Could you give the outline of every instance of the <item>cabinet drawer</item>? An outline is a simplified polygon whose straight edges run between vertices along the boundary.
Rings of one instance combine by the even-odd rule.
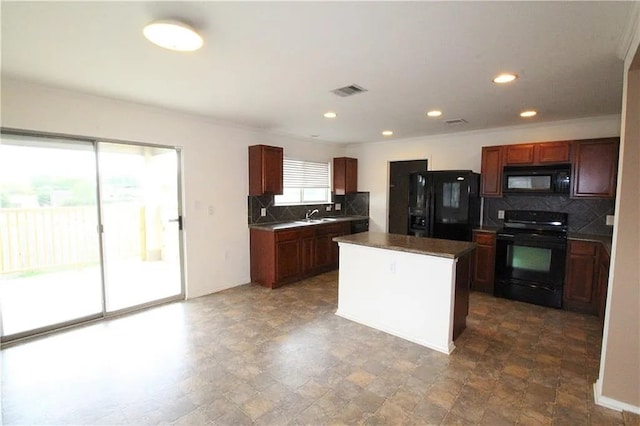
[[[595,256],[596,252],[596,244],[591,242],[577,241],[569,241],[569,250],[570,254],[575,254],[584,255]]]
[[[322,225],[316,226],[316,235],[339,234],[344,233],[347,228],[346,227],[350,224],[340,223],[333,223],[335,224]]]
[[[315,231],[312,225],[309,227],[303,228],[297,231],[300,238],[309,238],[314,236],[315,235]]]
[[[496,237],[496,235],[492,233],[478,232],[477,231],[474,235],[474,241],[480,245],[495,245]]]
[[[289,230],[287,231],[280,231],[276,232],[275,239],[276,242],[295,240],[299,238],[300,232],[299,230]]]

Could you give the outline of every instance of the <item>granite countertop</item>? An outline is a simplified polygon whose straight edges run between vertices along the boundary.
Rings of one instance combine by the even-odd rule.
[[[315,219],[308,221],[301,219],[294,221],[249,225],[249,229],[258,229],[268,231],[272,231],[317,225],[321,225],[334,223],[347,222],[358,220],[366,220],[370,218],[367,216],[330,216],[332,217],[327,217]]]
[[[362,233],[336,237],[332,240],[341,243],[346,243],[385,249],[454,259],[462,256],[470,252],[476,247],[475,243],[459,241],[429,238],[409,236],[376,232],[365,232]]]

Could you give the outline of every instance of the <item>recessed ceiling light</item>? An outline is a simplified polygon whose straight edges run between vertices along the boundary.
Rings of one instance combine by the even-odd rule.
[[[442,115],[442,111],[438,110],[434,110],[427,112],[427,114],[430,117],[438,117]]]
[[[520,116],[526,118],[535,116],[538,113],[534,110],[528,110],[520,113]]]
[[[382,131],[382,135],[386,136],[390,136],[393,135],[393,131],[389,130],[384,130],[386,131]]]
[[[325,113],[324,112],[324,117],[327,118],[336,118],[337,116],[338,115],[335,112],[331,111]]]
[[[504,73],[495,77],[493,80],[494,83],[502,84],[511,82],[517,79],[519,77],[515,74],[509,73]]]
[[[143,33],[146,38],[153,43],[164,48],[177,51],[194,51],[203,46],[203,38],[191,27],[179,21],[168,20],[154,21],[143,28]]]

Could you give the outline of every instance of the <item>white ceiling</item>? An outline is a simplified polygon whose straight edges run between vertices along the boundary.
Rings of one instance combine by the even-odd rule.
[[[619,113],[621,109],[623,63],[618,55],[633,2],[130,2],[2,2],[2,75],[95,94],[204,115],[217,120],[308,138],[316,134],[320,140],[348,143],[382,140],[381,131],[389,128],[399,138]],[[206,42],[202,50],[192,53],[178,53],[154,46],[142,37],[142,26],[154,19],[181,18],[199,29]],[[352,84],[360,85],[369,92],[342,99],[329,91]],[[513,71],[521,76],[514,84],[499,86],[490,81],[500,71]],[[539,115],[526,121],[517,114],[525,108],[537,108]],[[442,118],[425,118],[425,111],[435,108],[444,110]],[[444,120],[463,117],[469,124],[447,125]],[[330,121],[321,115],[332,109],[339,117]]]

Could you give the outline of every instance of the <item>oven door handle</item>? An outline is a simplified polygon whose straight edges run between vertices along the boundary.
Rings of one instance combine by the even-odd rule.
[[[515,235],[513,234],[502,233],[498,233],[497,236],[498,239],[511,240],[515,239]]]

